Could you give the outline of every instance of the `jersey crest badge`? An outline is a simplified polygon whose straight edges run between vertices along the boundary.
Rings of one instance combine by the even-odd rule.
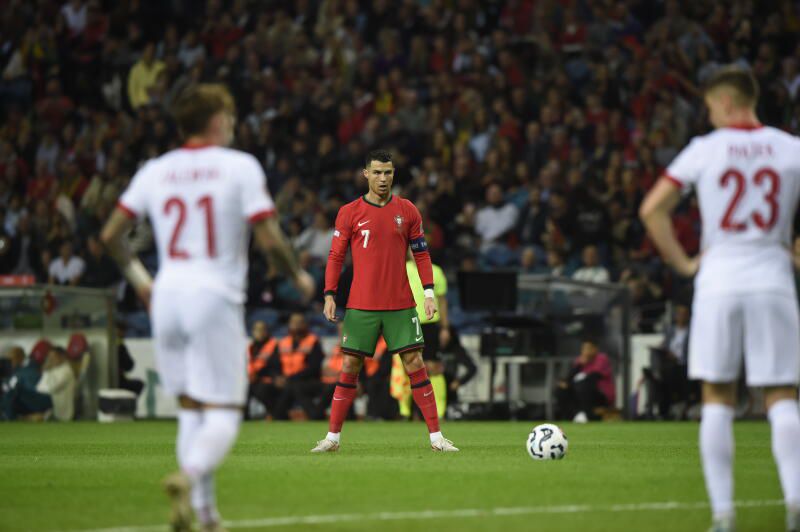
[[[398,215],[397,214],[394,218],[396,224],[399,229],[403,224],[404,220],[402,216]]]

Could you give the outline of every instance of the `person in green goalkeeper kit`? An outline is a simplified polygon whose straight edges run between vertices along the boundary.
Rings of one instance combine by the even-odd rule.
[[[447,385],[443,372],[443,365],[439,357],[440,346],[448,344],[450,335],[447,299],[447,280],[442,269],[437,265],[433,263],[434,293],[436,297],[439,310],[431,319],[426,319],[424,311],[424,290],[418,275],[416,264],[409,249],[407,257],[406,266],[409,281],[416,305],[425,341],[423,356],[434,392],[439,418],[444,417],[447,404]],[[399,360],[393,360],[392,379],[392,396],[398,400],[401,417],[410,418],[412,411],[410,385],[407,377]]]

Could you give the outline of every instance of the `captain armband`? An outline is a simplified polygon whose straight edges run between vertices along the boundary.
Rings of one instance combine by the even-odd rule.
[[[427,243],[423,235],[417,238],[410,241],[410,246],[413,253],[419,253],[427,251],[428,249]]]

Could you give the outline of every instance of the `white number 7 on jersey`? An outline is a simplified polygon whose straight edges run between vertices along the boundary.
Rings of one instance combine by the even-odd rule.
[[[367,248],[369,238],[370,230],[362,230],[360,235],[364,236],[363,247],[363,248]]]

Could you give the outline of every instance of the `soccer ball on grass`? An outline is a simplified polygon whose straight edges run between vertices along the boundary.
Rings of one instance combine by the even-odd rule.
[[[564,458],[568,449],[568,441],[566,436],[562,430],[557,426],[553,424],[542,424],[533,428],[526,442],[526,449],[530,457],[535,460],[558,460]]]

